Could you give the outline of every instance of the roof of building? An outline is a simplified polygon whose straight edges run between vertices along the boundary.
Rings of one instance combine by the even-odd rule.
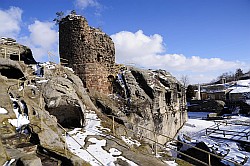
[[[236,87],[229,93],[233,94],[232,93],[236,94],[237,93],[249,93],[250,91],[250,87]]]

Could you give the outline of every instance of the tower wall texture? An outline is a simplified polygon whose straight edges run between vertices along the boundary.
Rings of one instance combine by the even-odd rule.
[[[98,29],[93,28],[89,26],[87,21],[84,17],[77,15],[68,15],[60,21],[59,26],[59,50],[62,63],[68,63],[68,66],[71,67],[82,80],[86,88],[90,90],[97,90],[108,95],[111,91],[110,84],[108,80],[108,76],[112,74],[112,70],[115,63],[115,53],[114,44],[112,40],[109,36]]]

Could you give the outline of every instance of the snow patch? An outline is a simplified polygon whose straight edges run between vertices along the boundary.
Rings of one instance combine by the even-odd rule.
[[[4,108],[0,107],[0,114],[7,114],[9,112]]]
[[[71,138],[68,134],[66,137],[66,142],[70,151],[91,164],[91,165],[95,166],[104,165],[111,166],[115,166],[115,162],[118,158],[123,160],[127,162],[128,164],[134,166],[138,166],[135,163],[127,159],[122,156],[119,155],[123,154],[118,150],[114,148],[109,149],[109,151],[105,151],[102,147],[106,146],[106,140],[103,139],[101,140],[91,137],[87,140],[92,143],[85,149],[81,148],[84,147],[87,136],[99,135],[104,136],[106,136],[102,133],[101,129],[104,129],[101,125],[101,121],[93,111],[89,111],[91,112],[86,112],[86,125],[84,129],[79,128],[75,128],[75,129],[69,132],[69,133],[72,137]],[[95,159],[97,158],[98,160]]]
[[[15,160],[16,159],[11,159],[11,160],[4,162],[6,163],[2,166],[11,166],[11,165]]]

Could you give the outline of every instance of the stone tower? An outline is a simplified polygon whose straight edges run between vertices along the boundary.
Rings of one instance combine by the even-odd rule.
[[[68,63],[68,66],[71,67],[82,80],[85,87],[89,90],[95,90],[108,95],[111,91],[111,83],[109,82],[109,78],[112,77],[112,70],[115,63],[115,53],[114,44],[111,38],[100,30],[89,26],[87,20],[83,17],[79,15],[71,14],[61,20],[59,24],[59,49],[61,61]]]

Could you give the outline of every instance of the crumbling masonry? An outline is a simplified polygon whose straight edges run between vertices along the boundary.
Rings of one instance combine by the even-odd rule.
[[[114,44],[111,38],[100,30],[89,26],[87,20],[83,17],[78,15],[70,14],[61,20],[59,24],[59,46],[61,61],[63,63],[67,63],[69,67],[71,67],[82,80],[85,87],[89,90],[95,90],[105,94],[111,93],[111,84],[109,81],[109,77],[112,73],[112,69],[115,63],[115,53]]]

